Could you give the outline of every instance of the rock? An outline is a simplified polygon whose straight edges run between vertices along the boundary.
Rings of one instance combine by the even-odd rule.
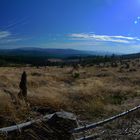
[[[71,113],[63,111],[61,112],[56,112],[47,122],[47,123],[51,129],[53,129],[55,133],[55,135],[57,135],[58,140],[71,140],[72,138],[72,134],[71,136],[70,130],[74,129],[74,128],[78,127],[78,123],[75,115]]]

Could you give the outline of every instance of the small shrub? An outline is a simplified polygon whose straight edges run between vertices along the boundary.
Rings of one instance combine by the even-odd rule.
[[[80,76],[80,74],[78,73],[74,73],[73,76],[73,78],[79,78]]]
[[[134,68],[132,68],[128,70],[130,71],[128,72],[133,72],[138,71]]]
[[[30,74],[33,76],[38,76],[38,77],[43,75],[40,73],[34,72]]]
[[[127,99],[127,97],[123,94],[119,93],[115,93],[117,94],[110,95],[109,100],[110,103],[113,104],[117,105],[122,104],[123,101]]]
[[[112,62],[111,65],[113,67],[118,67],[118,64],[116,62]]]
[[[130,67],[131,66],[127,63],[125,63],[125,69],[129,69]]]

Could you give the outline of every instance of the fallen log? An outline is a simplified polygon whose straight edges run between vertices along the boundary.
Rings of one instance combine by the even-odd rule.
[[[7,127],[3,128],[0,129],[0,133],[2,136],[4,135],[8,136],[9,139],[14,139],[18,137],[20,137],[20,139],[31,139],[34,134],[35,135],[36,135],[35,137],[39,139],[46,140],[46,139],[51,140],[53,136],[53,140],[72,140],[73,138],[72,133],[71,135],[70,130],[75,128],[79,126],[78,125],[76,117],[74,114],[68,112],[62,111],[63,112],[58,112],[48,115],[43,116],[45,117],[41,117],[37,119],[36,119],[23,123]],[[31,131],[35,132],[33,134],[33,135],[30,132]],[[29,135],[32,135],[32,136],[29,137]],[[50,132],[51,130],[51,134]]]
[[[37,123],[44,121],[46,121],[54,115],[55,114],[49,114],[51,115],[46,115],[43,117],[41,117],[38,119],[33,120],[23,123],[11,126],[2,128],[0,128],[0,133],[3,134],[7,134],[12,132],[17,131],[21,132],[21,130],[27,128],[32,125],[32,124]]]

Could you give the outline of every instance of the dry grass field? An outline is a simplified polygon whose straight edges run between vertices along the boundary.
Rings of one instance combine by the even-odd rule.
[[[103,67],[99,66],[81,67],[79,69],[79,75],[76,77],[72,76],[71,67],[66,67],[62,68],[58,67],[43,67],[39,68],[33,67],[22,67],[18,68],[14,67],[0,67],[0,119],[5,120],[6,124],[2,120],[0,125],[1,127],[7,125],[11,124],[11,122],[15,123],[35,117],[39,116],[41,114],[34,112],[35,108],[40,107],[44,107],[49,109],[47,110],[53,110],[57,111],[60,110],[64,110],[72,112],[76,114],[80,120],[93,121],[106,117],[110,116],[135,106],[139,105],[140,99],[140,73],[139,60],[132,60],[129,62],[130,68],[122,68],[121,64],[118,65],[118,67]],[[5,92],[5,89],[11,92],[13,96],[17,99],[17,95],[19,91],[19,84],[21,75],[24,70],[27,74],[28,84],[28,105],[21,100],[19,105],[14,105],[13,100],[9,94]]]

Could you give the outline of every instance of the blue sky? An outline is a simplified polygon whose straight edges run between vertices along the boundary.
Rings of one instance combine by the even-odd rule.
[[[106,51],[126,53],[140,52],[140,0],[0,0],[0,48],[11,48],[30,47],[53,48],[66,48],[83,50],[100,51]]]

